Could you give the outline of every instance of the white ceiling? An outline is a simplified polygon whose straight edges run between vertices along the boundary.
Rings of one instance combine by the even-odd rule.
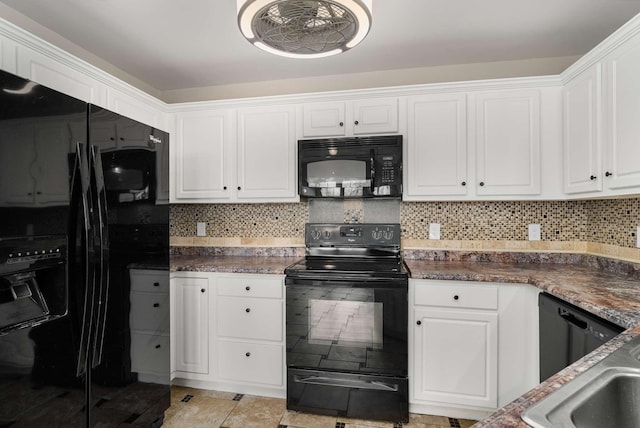
[[[296,60],[271,55],[254,47],[242,38],[236,24],[236,0],[0,0],[0,2],[53,31],[159,91],[307,77],[445,65],[580,55],[585,53],[640,11],[640,0],[373,0],[373,25],[370,33],[361,45],[341,55],[313,60]]]

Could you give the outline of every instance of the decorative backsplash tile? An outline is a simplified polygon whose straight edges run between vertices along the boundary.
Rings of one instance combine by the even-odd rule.
[[[170,216],[170,236],[196,236],[196,222],[207,222],[207,237],[242,237],[246,238],[255,237],[298,237],[303,236],[305,223],[307,223],[309,218],[308,207],[307,203],[281,203],[271,204],[262,203],[258,204],[183,204],[171,205]]]
[[[434,202],[399,202],[399,220],[402,226],[404,240],[427,240],[429,223],[441,223],[441,239],[438,246],[450,241],[528,241],[528,223],[541,224],[541,237],[543,242],[590,242],[629,248],[636,248],[636,228],[640,223],[640,198],[566,201]],[[305,225],[312,218],[322,218],[322,213],[314,212],[310,214],[310,206],[314,203],[295,203],[257,204],[210,204],[194,205],[180,204],[171,206],[171,237],[195,238],[196,221],[207,222],[207,237],[224,239],[241,238],[243,242],[251,242],[251,238],[302,238]],[[375,201],[354,201],[343,202],[343,222],[368,222],[368,213],[375,213]],[[393,217],[397,216],[397,208],[393,206]],[[336,206],[328,206],[329,211],[335,211]]]

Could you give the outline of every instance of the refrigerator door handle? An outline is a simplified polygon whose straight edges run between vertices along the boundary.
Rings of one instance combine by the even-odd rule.
[[[80,339],[76,375],[81,376],[85,374],[87,370],[89,344],[92,333],[94,290],[93,284],[95,273],[95,249],[93,225],[92,219],[93,213],[91,202],[90,175],[85,143],[78,142],[76,146],[76,155],[71,184],[72,192],[71,198],[72,204],[72,210],[80,209],[82,219],[72,216],[72,223],[78,220],[82,222],[81,239],[82,255],[81,253],[82,273],[81,281],[72,284],[79,292],[83,292],[82,315],[80,319]],[[70,230],[76,230],[76,224],[70,224]],[[75,247],[75,239],[68,245]]]
[[[102,358],[108,301],[109,275],[109,251],[107,199],[99,147],[92,145],[90,149],[91,153],[91,182],[93,186],[94,205],[96,225],[96,240],[98,255],[96,262],[97,272],[96,272],[94,309],[95,317],[95,326],[92,346],[93,356],[92,367],[96,367],[102,362]]]

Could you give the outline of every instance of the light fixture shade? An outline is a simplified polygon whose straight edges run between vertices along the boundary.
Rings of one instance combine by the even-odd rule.
[[[343,52],[359,44],[367,35],[371,26],[371,0],[238,0],[238,24],[243,35],[257,47],[273,54],[297,58],[314,58],[330,56]]]

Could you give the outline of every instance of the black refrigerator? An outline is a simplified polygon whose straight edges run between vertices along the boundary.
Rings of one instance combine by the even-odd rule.
[[[170,360],[168,331],[161,333],[162,344],[153,343],[153,332],[147,332],[149,352],[132,343],[133,320],[152,318],[169,317],[168,308],[133,304],[132,268],[151,273],[152,286],[168,288],[169,266],[168,185],[168,134],[132,120],[0,70],[0,427],[157,427],[163,424],[164,412],[170,405]],[[140,353],[151,360],[152,374],[140,371]]]

